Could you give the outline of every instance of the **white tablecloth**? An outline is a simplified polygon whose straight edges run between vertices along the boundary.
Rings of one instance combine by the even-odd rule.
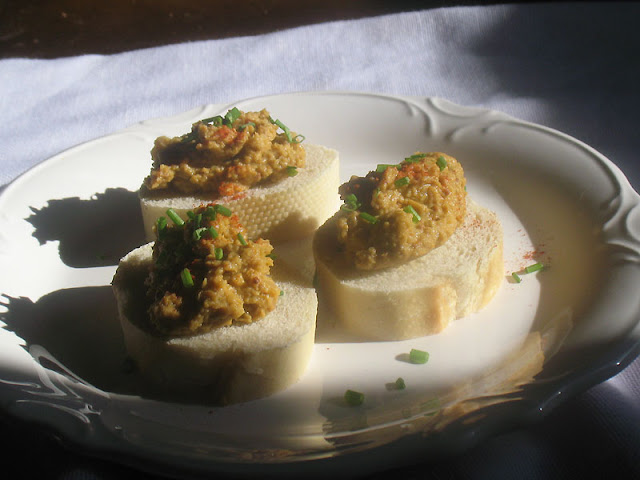
[[[51,60],[0,59],[0,185],[6,185],[29,168],[70,147],[150,118],[174,115],[205,103],[224,103],[261,95],[299,91],[340,90],[441,97],[459,104],[491,108],[568,133],[603,153],[622,169],[636,189],[640,189],[639,139],[636,114],[640,111],[640,36],[636,33],[640,4],[606,2],[531,4],[441,8],[349,21],[340,21],[301,27],[265,35],[179,44],[106,56],[89,55]],[[399,472],[412,478],[576,478],[587,473],[614,478],[640,478],[640,362],[636,361],[615,377],[563,403],[538,424],[495,436],[475,449],[453,459],[441,459]],[[11,428],[17,447],[0,454],[3,463],[21,466],[26,473],[50,470],[52,478],[119,478],[130,471],[58,450],[51,445],[20,436],[21,428]],[[33,448],[22,457],[17,452],[28,447]]]

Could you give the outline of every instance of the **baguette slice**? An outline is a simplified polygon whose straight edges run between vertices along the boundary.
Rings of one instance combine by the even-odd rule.
[[[468,200],[467,213],[464,222],[444,244],[425,255],[398,266],[371,272],[359,271],[341,262],[336,239],[336,215],[328,220],[318,231],[314,238],[313,248],[317,271],[317,284],[320,301],[326,303],[336,318],[337,326],[365,340],[400,340],[438,333],[447,327],[451,321],[479,310],[491,300],[498,290],[503,279],[503,236],[501,224],[493,212]]]
[[[136,366],[153,391],[167,398],[221,404],[237,403],[264,397],[285,389],[299,380],[305,372],[310,360],[314,344],[317,301],[315,290],[285,269],[276,267],[272,268],[272,276],[283,292],[275,310],[259,321],[246,325],[225,327],[203,334],[187,337],[164,339],[147,333],[137,326],[140,318],[146,314],[144,279],[151,262],[152,242],[132,251],[121,260],[113,281],[113,286],[126,347]]]
[[[200,205],[214,201],[230,208],[239,218],[246,230],[248,238],[267,238],[273,243],[298,239],[311,235],[335,211],[338,201],[337,193],[339,184],[339,156],[336,150],[316,145],[305,145],[306,155],[306,167],[299,169],[297,174],[273,185],[255,186],[237,196],[217,198],[204,196],[192,197],[176,195],[160,195],[151,192],[143,186],[139,193],[146,238],[148,242],[155,239],[153,227],[158,217],[163,216],[168,208],[174,209],[182,218],[186,220],[186,212]]]

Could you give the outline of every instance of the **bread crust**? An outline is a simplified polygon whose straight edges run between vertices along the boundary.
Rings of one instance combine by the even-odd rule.
[[[306,155],[306,167],[299,169],[297,175],[286,179],[274,185],[256,186],[237,196],[225,197],[170,195],[163,193],[152,193],[145,186],[141,187],[139,194],[146,239],[151,242],[155,238],[153,228],[158,217],[163,216],[168,208],[173,208],[181,217],[186,218],[186,212],[200,205],[213,202],[223,204],[233,210],[247,231],[248,238],[267,238],[273,243],[299,239],[312,235],[319,226],[334,213],[338,202],[339,170],[339,156],[336,150],[317,145],[305,145]]]
[[[145,314],[144,287],[143,281],[151,261],[152,244],[150,243],[132,251],[122,259],[112,283],[127,351],[150,388],[156,394],[169,399],[224,404],[243,402],[264,397],[285,389],[298,381],[305,372],[311,358],[315,337],[315,324],[317,309],[317,298],[313,287],[291,272],[281,267],[272,269],[272,276],[283,292],[274,311],[259,321],[246,325],[225,327],[203,334],[189,337],[165,338],[152,335],[138,327],[132,316]]]
[[[316,282],[320,302],[326,303],[336,318],[337,326],[364,340],[388,341],[408,339],[441,332],[454,320],[468,315],[481,309],[494,297],[504,279],[502,227],[495,213],[468,200],[468,210],[464,222],[447,242],[423,256],[397,266],[374,272],[357,270],[341,260],[335,234],[336,215],[321,226],[314,237],[313,248],[316,265]]]

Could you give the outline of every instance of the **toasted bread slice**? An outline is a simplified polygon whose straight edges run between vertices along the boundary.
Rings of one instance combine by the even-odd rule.
[[[121,260],[113,281],[113,285],[126,347],[140,372],[154,391],[173,399],[180,399],[219,404],[237,403],[264,397],[285,389],[298,381],[306,371],[313,350],[317,307],[317,300],[314,288],[284,268],[273,267],[272,276],[283,292],[274,311],[254,323],[219,328],[210,332],[189,337],[163,338],[147,333],[140,325],[140,318],[146,314],[145,288],[144,281],[152,260],[152,244],[149,243],[132,251]]]
[[[314,238],[313,245],[320,302],[325,302],[335,315],[338,326],[365,340],[400,340],[438,333],[447,327],[451,321],[479,310],[494,297],[504,277],[503,262],[503,234],[500,222],[493,212],[468,200],[467,212],[464,222],[444,244],[423,256],[400,265],[376,271],[361,271],[347,264],[338,250],[335,215],[320,227]]]
[[[139,193],[146,238],[149,242],[155,239],[153,228],[158,217],[164,216],[167,209],[171,208],[182,217],[186,219],[186,212],[200,205],[213,202],[222,204],[228,207],[236,214],[246,229],[249,238],[267,238],[273,243],[289,240],[296,240],[313,234],[320,225],[333,214],[339,201],[337,193],[339,184],[339,156],[336,150],[317,145],[305,145],[306,155],[306,166],[299,169],[297,174],[273,185],[268,184],[255,186],[244,192],[232,197],[188,196],[153,193],[143,186]]]

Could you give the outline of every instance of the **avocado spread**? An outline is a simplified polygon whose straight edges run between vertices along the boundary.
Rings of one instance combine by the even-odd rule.
[[[340,197],[344,202],[339,213],[337,233],[339,244],[343,250],[347,262],[353,262],[356,268],[363,270],[372,270],[384,268],[424,255],[445,242],[462,222],[466,212],[466,182],[462,166],[455,158],[439,152],[429,153],[418,152],[397,164],[379,166],[364,177],[354,176],[339,188]]]
[[[275,308],[281,291],[269,274],[274,262],[271,257],[272,247],[268,240],[258,239],[253,241],[245,237],[244,229],[235,215],[222,205],[211,204],[199,207],[190,213],[187,222],[183,221],[171,210],[166,211],[169,218],[161,217],[156,226],[157,239],[153,247],[152,265],[146,280],[147,296],[149,305],[147,330],[162,336],[185,336],[198,334],[229,325],[251,323],[262,318]]]
[[[237,195],[251,187],[263,183],[274,183],[294,174],[297,168],[305,167],[305,151],[301,144],[304,137],[291,131],[279,120],[273,120],[267,110],[245,113],[234,107],[224,116],[217,116],[201,120],[193,124],[190,132],[174,138],[163,136],[156,139],[151,154],[153,162],[152,169],[143,186],[151,192],[181,194],[207,194],[214,198]]]

